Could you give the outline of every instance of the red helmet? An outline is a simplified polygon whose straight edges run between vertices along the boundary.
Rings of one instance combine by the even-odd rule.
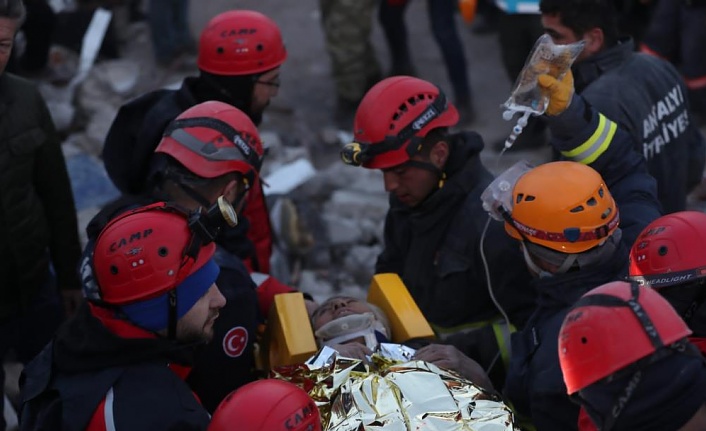
[[[153,298],[173,289],[187,277],[205,265],[211,258],[216,250],[214,242],[202,247],[195,242],[185,214],[162,202],[126,212],[107,224],[96,239],[93,256],[93,266],[96,279],[101,291],[101,298],[104,302],[115,305],[125,305]]]
[[[358,154],[346,159],[346,149],[341,153],[345,163],[360,164],[369,169],[384,169],[404,163],[418,150],[418,139],[426,136],[429,131],[436,128],[454,126],[458,120],[458,113],[454,105],[447,101],[445,95],[434,84],[417,78],[406,76],[397,76],[382,80],[368,91],[358,107],[354,121],[354,144],[350,144],[358,150]]]
[[[505,226],[506,232],[515,239],[528,241],[559,252],[568,254],[581,253],[602,244],[618,228],[619,222],[618,208],[600,174],[590,167],[576,162],[561,161],[543,164],[530,170],[519,178],[515,184],[512,193],[511,225],[507,220]]]
[[[630,252],[630,261],[629,274],[631,279],[657,289],[690,282],[706,277],[706,214],[694,211],[684,211],[665,215],[655,220],[646,227],[635,242]]]
[[[665,298],[654,290],[640,286],[636,283],[616,281],[598,287],[585,294],[574,306],[565,318],[559,334],[559,358],[568,393],[572,394],[665,347],[690,335],[691,331]]]
[[[256,127],[247,115],[238,109],[225,103],[214,101],[209,101],[191,107],[178,116],[167,128],[155,152],[167,154],[173,157],[191,172],[203,178],[212,178],[232,172],[240,172],[252,183],[261,166],[263,154],[263,146]]]
[[[227,76],[250,75],[265,72],[281,65],[285,61],[287,54],[279,28],[273,20],[258,12],[247,10],[235,10],[222,13],[211,19],[201,34],[197,64],[200,70],[217,75]]]
[[[304,390],[293,384],[285,381],[274,379],[266,379],[249,383],[232,392],[223,400],[214,413],[207,431],[228,431],[232,430],[255,431],[322,431],[319,412],[315,403]]]

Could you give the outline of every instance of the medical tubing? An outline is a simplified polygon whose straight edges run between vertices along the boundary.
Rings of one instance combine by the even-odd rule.
[[[512,328],[509,317],[495,296],[492,287],[489,267],[485,253],[484,245],[487,231],[492,218],[489,214],[480,239],[480,252],[485,272],[486,279],[489,295],[494,304],[503,317],[508,328]],[[486,371],[487,372],[492,369],[500,354],[500,345],[499,348],[498,354]]]

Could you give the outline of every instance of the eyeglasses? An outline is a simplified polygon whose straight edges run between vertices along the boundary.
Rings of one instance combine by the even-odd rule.
[[[279,88],[281,84],[281,82],[277,79],[278,80],[269,81],[265,81],[257,80],[254,82],[259,83],[268,86],[274,87],[275,88]]]

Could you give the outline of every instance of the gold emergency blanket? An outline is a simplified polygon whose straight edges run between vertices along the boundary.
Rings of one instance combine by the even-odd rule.
[[[305,389],[318,405],[322,419],[322,429],[326,431],[472,431],[513,431],[513,415],[507,406],[496,396],[488,393],[456,374],[422,361],[404,361],[386,358],[379,354],[373,354],[368,364],[356,359],[340,357],[332,349],[325,353],[325,348],[314,357],[318,361],[291,367],[281,367],[272,371],[272,377],[290,381]]]

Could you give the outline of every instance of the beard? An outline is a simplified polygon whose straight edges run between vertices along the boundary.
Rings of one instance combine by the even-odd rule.
[[[214,325],[215,321],[218,316],[218,312],[216,311],[207,317],[209,318],[200,326],[194,325],[185,325],[177,328],[177,339],[180,343],[187,344],[207,344],[213,339],[214,333]]]

